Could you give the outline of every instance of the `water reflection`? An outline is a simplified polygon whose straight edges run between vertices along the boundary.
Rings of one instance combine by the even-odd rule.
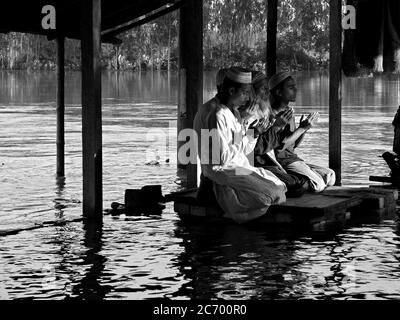
[[[294,277],[290,273],[294,266],[298,265],[304,261],[297,258],[294,254],[296,250],[295,244],[296,234],[291,230],[271,230],[267,231],[234,225],[219,225],[186,223],[182,222],[176,232],[176,236],[183,239],[184,250],[177,260],[178,265],[185,278],[190,280],[181,287],[173,296],[175,297],[190,296],[197,299],[275,299],[284,296],[284,292],[288,290]]]
[[[350,107],[360,107],[365,110],[377,107],[386,107],[394,110],[399,104],[399,75],[379,75],[374,77],[358,78],[349,78],[343,77],[342,92],[342,101],[344,110]],[[296,105],[303,106],[320,106],[327,110],[329,103],[329,74],[326,72],[301,72],[296,75],[298,86],[298,97]]]
[[[56,211],[54,216],[58,219],[62,219],[63,217],[64,210],[66,207],[63,203],[65,200],[64,194],[65,184],[65,177],[56,177],[56,188],[55,193],[56,197],[54,200],[55,204],[54,207]]]
[[[105,219],[105,226],[73,224],[23,233],[1,239],[0,259],[4,262],[0,271],[1,283],[9,298],[74,299],[151,299],[158,298],[187,299],[297,299],[301,298],[322,299],[369,299],[373,298],[396,299],[400,298],[400,239],[398,226],[393,222],[385,222],[380,225],[356,224],[340,233],[324,234],[315,234],[298,230],[267,230],[258,228],[233,225],[197,224],[180,221],[165,212],[161,218]]]
[[[112,286],[101,284],[101,278],[103,274],[107,260],[101,253],[103,245],[103,241],[102,239],[103,235],[102,226],[94,223],[84,223],[84,245],[88,250],[82,255],[83,259],[82,264],[88,267],[83,277],[72,289],[72,295],[78,298],[88,300],[103,300],[108,293],[112,291]]]
[[[388,273],[382,274],[383,270],[391,270],[391,276],[400,276],[398,268],[399,238],[393,235],[393,224],[380,227],[383,237],[394,243],[396,249],[394,254],[387,250],[384,254],[375,252],[373,258],[369,246],[374,247],[373,241],[368,240],[370,236],[376,234],[377,230],[363,228],[364,233],[360,233],[360,228],[350,229],[343,234],[316,234],[290,231],[286,234],[276,230],[272,231],[255,230],[234,225],[228,226],[206,224],[200,225],[180,223],[175,235],[183,240],[184,249],[177,259],[177,266],[188,281],[170,297],[179,298],[188,296],[198,299],[296,299],[300,298],[321,299],[368,299],[379,296],[383,298],[400,297],[400,282],[394,283],[388,289],[383,286]],[[371,291],[366,285],[372,282],[375,289]],[[376,261],[371,266],[371,260]],[[369,261],[368,268],[365,262]]]
[[[102,95],[103,99],[119,101],[142,102],[140,101],[152,102],[156,101],[164,103],[176,104],[178,79],[176,72],[157,71],[153,72],[111,72],[103,71],[102,76]],[[56,72],[18,71],[0,71],[0,103],[4,104],[15,103],[45,104],[55,102],[56,94]],[[391,74],[362,78],[343,78],[342,94],[344,107],[354,106],[366,108],[377,107],[388,107],[393,108],[399,105],[399,94],[400,84],[398,75]],[[295,74],[298,84],[298,97],[296,105],[301,106],[319,106],[327,108],[329,100],[329,76],[327,72],[300,72]],[[66,104],[80,104],[80,73],[68,71],[66,75]],[[215,71],[205,71],[204,76],[203,96],[205,101],[210,98],[216,93],[215,80]]]

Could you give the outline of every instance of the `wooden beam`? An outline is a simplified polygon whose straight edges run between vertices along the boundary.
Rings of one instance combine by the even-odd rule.
[[[56,37],[61,30],[66,38],[80,39],[80,27],[77,21],[81,20],[79,15],[80,5],[83,0],[78,1],[74,0],[63,1],[61,0],[24,0],[21,6],[21,1],[10,1],[7,5],[7,9],[0,10],[0,30],[48,35],[51,38]],[[102,24],[103,30],[108,30],[130,22],[139,17],[150,14],[168,4],[174,5],[178,2],[185,2],[185,0],[102,0]],[[42,28],[41,21],[44,16],[41,12],[43,5],[53,5],[56,9],[56,30],[46,30]],[[120,40],[113,38],[105,38],[103,42],[118,43]],[[13,14],[9,13],[18,13],[18,18]]]
[[[342,114],[342,94],[341,90],[342,72],[341,63],[342,65],[342,4],[341,0],[330,0],[330,29],[329,33],[330,39],[330,48],[329,52],[330,56],[330,66],[329,70],[330,74],[329,95],[329,167],[334,170],[336,174],[336,185],[341,185],[341,138],[342,124],[341,120]]]
[[[65,177],[65,164],[64,155],[65,141],[64,134],[65,136],[64,115],[65,111],[64,86],[65,73],[64,62],[65,57],[64,56],[64,37],[58,37],[57,40],[57,134],[56,138],[57,150],[57,177]]]
[[[104,43],[116,45],[118,45],[122,44],[123,41],[120,39],[115,37],[109,36],[101,36],[101,42]],[[68,32],[70,33],[63,33],[64,36],[68,38],[77,40],[81,40],[81,38],[79,34],[77,33],[72,33]],[[43,35],[47,35],[47,40],[50,41],[51,41],[58,38],[60,36],[57,34],[49,34],[37,33]]]
[[[180,10],[179,47],[179,81],[178,124],[178,135],[181,130],[189,128],[193,130],[193,121],[198,109],[202,106],[203,102],[203,1],[197,0],[187,0],[185,4]],[[187,188],[197,187],[197,163],[190,163],[186,167]],[[178,152],[181,145],[186,142],[178,142]],[[178,158],[178,168],[181,165]],[[196,157],[198,155],[191,155]]]
[[[138,18],[129,23],[122,26],[119,26],[110,30],[106,30],[102,32],[102,37],[111,37],[141,25],[149,22],[168,13],[169,13],[178,9],[181,7],[183,2],[182,1],[174,4],[168,7],[164,7],[163,9],[144,17],[140,18]]]
[[[268,0],[267,3],[267,46],[266,67],[267,75],[268,79],[276,73],[277,51],[277,33],[278,11],[278,0]]]
[[[100,41],[101,29],[101,0],[82,0],[81,44],[82,66],[82,136],[83,158],[83,215],[91,220],[102,221],[102,128],[101,105],[101,63],[100,59],[101,45]]]
[[[66,38],[77,39],[81,39],[79,23],[74,23],[81,18],[79,14],[80,6],[81,1],[42,0],[28,1],[28,0],[23,3],[24,10],[20,10],[21,4],[19,1],[7,3],[7,10],[0,11],[0,32],[19,32],[46,35],[49,40],[53,40],[59,35],[61,31]],[[165,7],[167,4],[175,6],[178,2],[183,4],[186,0],[102,0],[102,10],[103,14],[102,21],[102,28],[106,32],[131,22],[136,19],[143,16],[155,14],[158,9]],[[44,5],[54,5],[56,9],[56,30],[43,29],[41,25],[41,21],[43,17],[41,10]],[[116,44],[120,44],[122,40],[112,37],[102,37],[102,42]],[[9,12],[18,12],[18,19],[12,14]]]
[[[102,24],[103,30],[107,30],[114,27],[127,23],[135,18],[145,15],[163,6],[167,3],[176,2],[173,0],[169,1],[163,0],[134,0],[136,1],[128,0],[118,0],[117,3],[113,1],[109,0],[110,1],[104,1],[103,6],[103,15]]]

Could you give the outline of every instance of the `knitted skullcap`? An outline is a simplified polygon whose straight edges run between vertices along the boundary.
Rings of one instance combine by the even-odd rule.
[[[263,72],[259,71],[252,71],[252,83],[255,85],[262,81],[266,79],[266,76]]]
[[[263,81],[267,79],[265,74],[263,72],[259,71],[253,71],[252,74],[252,83],[256,91],[257,90],[262,86]]]
[[[291,73],[287,71],[284,71],[280,72],[271,77],[269,81],[269,90],[272,90],[288,78],[291,77]]]

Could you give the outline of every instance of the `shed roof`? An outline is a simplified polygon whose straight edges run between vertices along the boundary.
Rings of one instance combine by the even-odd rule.
[[[47,35],[50,38],[54,38],[58,35],[62,35],[69,38],[80,39],[80,21],[82,0],[12,0],[7,5],[7,10],[0,10],[0,32],[20,32]],[[102,41],[107,42],[118,42],[118,39],[114,38],[115,34],[126,29],[122,28],[127,25],[131,27],[139,25],[181,6],[186,0],[101,0],[102,12]],[[55,7],[56,11],[56,30],[46,30],[42,28],[42,19],[46,15],[42,13],[42,8],[46,5],[51,5]]]

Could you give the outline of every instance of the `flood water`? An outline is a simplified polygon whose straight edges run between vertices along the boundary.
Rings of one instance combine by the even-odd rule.
[[[137,217],[105,217],[102,229],[76,222],[40,228],[0,237],[0,299],[38,298],[53,299],[77,298],[92,299],[146,299],[163,297],[177,299],[297,299],[301,298],[324,299],[400,299],[400,231],[396,221],[350,225],[344,230],[331,234],[282,233],[233,225],[228,226],[192,225],[181,222],[169,204],[161,216]],[[66,180],[56,184],[56,75],[52,72],[0,72],[0,231],[16,230],[51,221],[67,221],[81,216],[82,180],[80,84],[80,73],[71,72],[66,73]],[[139,73],[103,73],[103,160],[104,208],[109,208],[112,201],[123,202],[125,189],[139,188],[148,184],[163,184],[163,194],[180,189],[183,182],[176,168],[177,75],[159,72]],[[343,86],[343,184],[348,185],[369,185],[368,175],[387,175],[388,170],[379,155],[392,148],[393,132],[391,122],[399,104],[400,79],[394,76],[384,76],[376,78],[345,79]],[[317,164],[328,165],[328,78],[326,73],[297,73],[299,91],[295,114],[319,111],[322,117],[318,125],[310,131],[299,151],[300,156]],[[206,72],[204,79],[204,101],[215,95],[215,72]],[[150,166],[145,163],[157,159],[160,165]]]

